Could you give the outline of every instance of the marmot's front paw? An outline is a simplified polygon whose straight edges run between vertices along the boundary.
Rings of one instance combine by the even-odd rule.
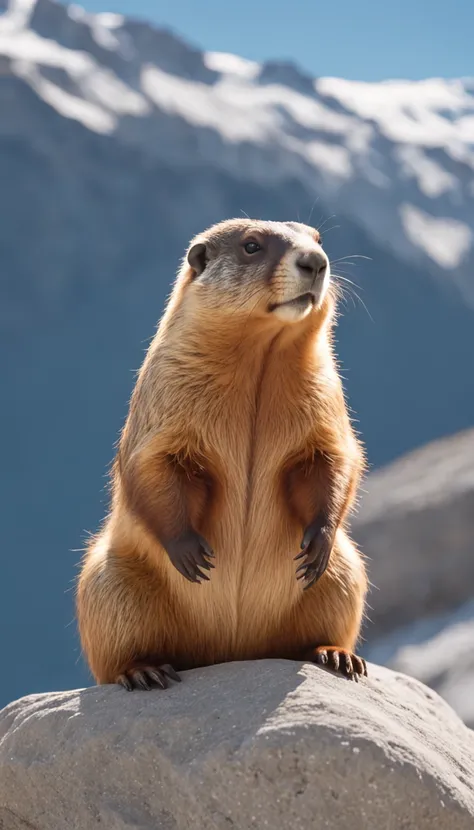
[[[297,569],[297,579],[304,581],[304,590],[306,590],[319,580],[327,568],[334,541],[334,531],[326,525],[322,525],[319,521],[315,521],[306,530],[301,545],[302,551],[295,558],[295,560],[304,559]]]
[[[168,678],[181,683],[181,679],[172,666],[167,664],[156,666],[144,662],[135,664],[118,675],[116,682],[124,687],[127,691],[131,691],[135,689],[148,691],[154,688],[165,689],[169,686]]]
[[[166,543],[166,550],[172,563],[176,568],[188,581],[200,584],[201,579],[208,581],[210,577],[201,570],[202,569],[209,571],[216,566],[207,560],[214,557],[213,552],[206,540],[201,536],[193,531],[189,531],[179,537]]]

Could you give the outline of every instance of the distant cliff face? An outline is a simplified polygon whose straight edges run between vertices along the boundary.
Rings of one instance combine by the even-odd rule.
[[[334,272],[356,283],[363,304],[349,295],[338,330],[338,347],[350,403],[375,466],[429,439],[474,423],[474,386],[470,382],[474,338],[473,225],[474,185],[473,85],[469,81],[368,84],[305,77],[295,67],[276,63],[260,66],[233,56],[201,53],[172,34],[114,15],[90,16],[49,0],[0,3],[0,211],[0,339],[2,347],[1,475],[3,569],[0,608],[3,637],[9,684],[0,693],[6,699],[31,691],[85,683],[73,632],[72,582],[86,533],[94,530],[107,508],[106,474],[133,382],[188,239],[213,221],[236,215],[309,221],[321,227]]]

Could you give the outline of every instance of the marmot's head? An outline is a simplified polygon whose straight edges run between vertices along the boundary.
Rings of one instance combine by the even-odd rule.
[[[187,254],[181,277],[201,308],[205,307],[217,312],[221,309],[236,315],[240,312],[247,318],[251,316],[272,318],[285,323],[297,322],[316,312],[320,313],[327,304],[330,275],[329,261],[321,246],[319,231],[298,222],[280,222],[234,219],[214,225],[192,241]]]

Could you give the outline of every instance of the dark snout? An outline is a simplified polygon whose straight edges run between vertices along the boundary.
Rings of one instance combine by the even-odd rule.
[[[296,265],[301,275],[308,287],[309,292],[313,288],[320,288],[325,279],[328,267],[328,260],[323,251],[311,251],[300,254],[296,261]]]

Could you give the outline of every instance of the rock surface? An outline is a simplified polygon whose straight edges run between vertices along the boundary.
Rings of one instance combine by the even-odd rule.
[[[259,828],[286,830],[340,830],[429,830],[472,830],[474,819],[474,735],[436,694],[412,679],[372,665],[369,679],[354,684],[312,665],[283,661],[261,661],[216,666],[183,674],[183,683],[165,692],[128,694],[115,686],[31,696],[10,704],[0,716],[0,825],[3,830],[85,830],[99,825],[110,830],[221,830]]]
[[[366,634],[372,638],[414,621],[456,609],[473,598],[474,574],[474,428],[432,443],[407,455],[368,477],[358,515],[354,518],[353,532],[362,549],[369,559],[369,575],[374,588],[369,599],[371,625]]]

